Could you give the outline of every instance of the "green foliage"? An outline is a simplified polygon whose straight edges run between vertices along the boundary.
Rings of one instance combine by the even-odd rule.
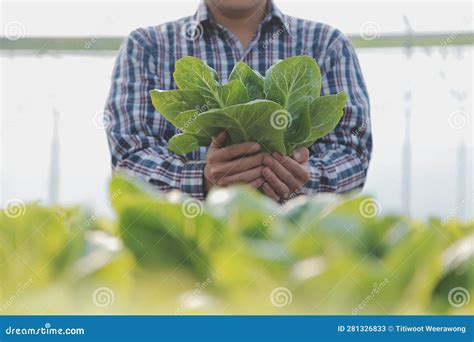
[[[242,62],[238,62],[234,68],[229,76],[229,81],[240,80],[244,86],[247,90],[250,101],[265,98],[264,87],[264,78],[257,72],[252,69],[246,64]]]
[[[130,281],[124,271],[133,266],[134,260],[131,253],[124,249],[121,241],[111,233],[110,226],[100,217],[100,212],[91,212],[78,208],[45,207],[35,203],[21,206],[21,214],[11,215],[8,208],[0,212],[0,314],[9,313],[31,313],[30,309],[38,313],[46,309],[50,312],[64,313],[71,312],[76,306],[74,298],[76,291],[95,284],[113,284],[118,292]],[[76,298],[79,303],[84,299]]]
[[[309,99],[314,100],[320,96],[321,86],[321,75],[318,66],[314,59],[308,56],[295,56],[286,59],[275,64],[269,68],[265,76],[265,93],[268,99],[280,104],[291,113],[293,119],[297,119],[306,108]],[[320,113],[321,116],[327,113]]]
[[[320,97],[321,85],[321,76],[319,68],[315,60],[308,56],[297,56],[288,58],[273,65],[263,77],[243,62],[237,63],[229,76],[229,83],[221,85],[216,72],[201,60],[190,55],[177,61],[173,76],[179,89],[170,91],[150,90],[151,101],[156,110],[184,133],[171,139],[168,147],[171,151],[181,154],[189,153],[201,146],[209,146],[212,137],[224,130],[228,132],[230,144],[251,141],[259,142],[265,151],[291,155],[295,148],[310,145],[333,130],[341,119],[347,98],[344,92],[333,95]]]
[[[469,314],[474,308],[473,300],[463,300],[474,291],[474,225],[453,220],[444,222],[434,219],[424,223],[397,216],[371,212],[364,208],[372,199],[365,197],[345,197],[323,194],[313,197],[298,197],[281,206],[252,189],[243,186],[212,190],[204,203],[177,192],[159,193],[146,184],[117,176],[112,179],[110,187],[111,202],[116,215],[115,222],[101,217],[100,210],[93,213],[77,208],[44,207],[34,203],[26,205],[23,215],[16,217],[8,216],[8,208],[0,213],[0,313],[30,313],[89,313],[240,314]],[[93,303],[94,293],[105,286],[113,293],[114,301],[105,307]],[[280,296],[286,296],[287,305],[279,306],[273,291],[286,288]]]
[[[250,102],[236,105],[222,109],[213,109],[205,112],[196,117],[190,127],[198,127],[203,131],[215,135],[223,129],[226,130],[230,139],[234,143],[238,143],[257,140],[265,150],[285,153],[284,131],[275,126],[269,124],[273,113],[283,110],[281,106],[276,103],[265,100],[255,100]],[[254,139],[257,135],[259,139]]]

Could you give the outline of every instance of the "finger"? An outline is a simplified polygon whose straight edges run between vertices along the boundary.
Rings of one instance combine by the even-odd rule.
[[[218,151],[219,159],[223,161],[228,160],[232,160],[238,157],[245,155],[254,154],[260,150],[260,144],[253,142],[246,142],[244,143],[231,145],[223,148]]]
[[[265,179],[261,176],[256,179],[252,181],[249,183],[248,184],[256,189],[260,188],[264,183],[265,181]]]
[[[227,135],[225,131],[224,131],[220,133],[215,137],[213,138],[211,143],[210,146],[212,148],[221,148],[225,146],[225,142],[227,137]]]
[[[271,198],[277,202],[281,201],[280,200],[279,196],[277,195],[270,185],[266,182],[264,184],[263,182],[262,188],[264,192],[267,196]]]
[[[293,157],[293,159],[300,163],[302,163],[308,161],[309,157],[309,151],[307,148],[301,147],[296,149],[295,150],[292,157]]]
[[[290,192],[289,188],[283,183],[269,167],[264,167],[263,171],[263,175],[266,180],[280,198],[287,199],[290,193]]]
[[[274,157],[269,156],[264,158],[264,165],[270,168],[283,183],[287,185],[291,192],[295,191],[299,187],[299,183],[295,177]]]
[[[289,157],[276,154],[272,154],[277,161],[297,180],[300,186],[306,183],[309,179],[309,172],[298,162]]]
[[[247,171],[263,164],[263,158],[269,154],[259,153],[260,154],[253,155],[249,157],[246,157],[235,160],[222,163],[218,168],[220,174],[228,176]]]
[[[250,170],[248,170],[244,172],[229,176],[221,178],[219,182],[218,182],[220,186],[227,186],[232,184],[243,183],[248,183],[262,175],[263,166],[259,166]]]

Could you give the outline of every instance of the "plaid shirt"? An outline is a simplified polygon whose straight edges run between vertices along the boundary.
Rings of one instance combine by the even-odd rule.
[[[310,179],[301,192],[307,194],[322,192],[346,192],[363,186],[369,164],[372,142],[370,127],[368,95],[355,51],[346,37],[339,31],[325,24],[299,19],[282,14],[272,2],[252,41],[246,50],[232,33],[213,21],[203,1],[194,15],[157,26],[137,29],[126,38],[122,45],[114,67],[111,89],[106,106],[106,113],[111,116],[107,129],[113,169],[121,169],[154,185],[162,191],[177,189],[203,200],[203,174],[207,148],[203,147],[185,156],[177,155],[167,150],[167,141],[180,131],[153,109],[148,92],[153,88],[167,90],[177,88],[172,76],[176,60],[188,55],[199,57],[218,72],[221,81],[225,82],[234,65],[239,61],[243,61],[262,74],[274,63],[287,57],[304,54],[314,57],[321,68],[322,80],[322,96],[344,91],[348,94],[348,101],[343,118],[333,132],[322,138],[310,147]]]

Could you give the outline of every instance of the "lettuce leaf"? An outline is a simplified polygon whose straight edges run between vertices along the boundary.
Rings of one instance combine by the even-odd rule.
[[[321,74],[315,59],[309,56],[294,56],[281,61],[269,68],[264,77],[242,62],[237,63],[230,74],[228,83],[220,85],[217,72],[196,57],[188,56],[176,61],[173,77],[179,90],[151,90],[150,95],[154,108],[182,132],[169,140],[168,150],[180,154],[186,154],[202,146],[208,146],[215,135],[224,130],[228,132],[230,144],[252,141],[260,143],[265,151],[290,155],[296,147],[308,147],[318,139],[326,135],[336,127],[342,116],[347,97],[344,92],[335,95],[321,96]]]
[[[231,82],[234,80],[240,80],[245,87],[247,89],[250,101],[258,99],[265,99],[264,86],[264,79],[262,75],[255,71],[250,68],[249,66],[242,62],[238,62],[234,67],[229,77],[229,81]]]
[[[309,106],[309,110],[311,118],[311,132],[308,138],[303,142],[297,145],[306,147],[310,146],[318,139],[326,135],[336,127],[343,115],[343,110],[347,100],[347,95],[343,91],[337,94],[319,97],[314,100]]]
[[[212,109],[197,116],[195,121],[191,125],[191,130],[197,127],[202,131],[210,132],[213,136],[223,130],[227,131],[229,138],[232,143],[239,143],[249,141],[253,141],[257,142],[261,145],[263,150],[270,152],[276,151],[285,154],[286,152],[284,137],[284,131],[278,127],[270,124],[273,114],[277,113],[283,109],[280,105],[274,102],[266,100],[255,100],[244,104],[240,104],[221,109]]]
[[[248,101],[248,97],[247,90],[239,79],[234,80],[224,85],[219,85],[218,78],[216,71],[208,66],[202,60],[189,56],[181,59],[176,62],[175,71],[173,74],[174,79],[179,89],[186,91],[194,91],[200,94],[204,100],[204,103],[211,108],[219,107],[220,108],[240,103],[244,103]]]
[[[267,99],[277,102],[284,108],[290,112],[293,120],[298,118],[301,113],[304,112],[308,101],[308,97],[313,98],[319,97],[321,88],[321,74],[315,60],[309,56],[294,56],[281,61],[269,68],[265,76],[265,91]]]

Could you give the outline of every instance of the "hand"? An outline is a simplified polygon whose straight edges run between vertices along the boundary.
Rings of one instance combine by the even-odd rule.
[[[263,170],[263,175],[266,181],[262,187],[266,195],[272,198],[276,201],[286,200],[292,194],[296,193],[306,184],[310,177],[309,170],[309,165],[308,161],[309,157],[309,150],[306,148],[297,148],[294,152],[292,157],[284,156],[278,153],[274,153],[271,155],[264,157],[263,163],[265,166]]]
[[[260,145],[254,142],[248,142],[226,146],[225,143],[227,136],[225,132],[221,132],[218,136],[213,139],[206,156],[206,162],[204,170],[204,189],[206,194],[214,185],[221,186],[227,186],[239,183],[245,183],[250,185],[255,188],[259,188],[264,182],[262,174],[263,168],[263,158],[268,154],[260,153],[256,154],[260,149]]]

